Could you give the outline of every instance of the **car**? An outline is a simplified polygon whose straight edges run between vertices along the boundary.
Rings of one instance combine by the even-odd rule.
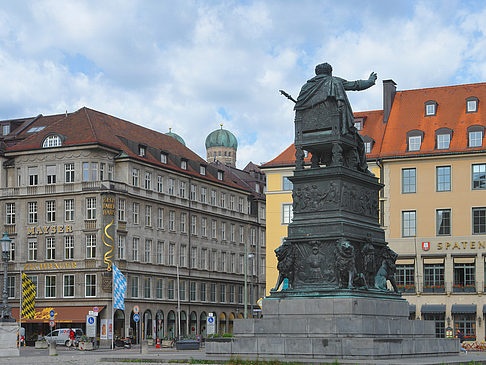
[[[66,345],[70,342],[70,338],[69,336],[71,329],[71,328],[59,328],[61,329],[56,329],[51,332],[45,336],[44,337],[48,343],[52,341],[59,345]],[[80,328],[73,328],[72,329],[75,333],[76,338],[81,336],[84,334],[82,329]]]

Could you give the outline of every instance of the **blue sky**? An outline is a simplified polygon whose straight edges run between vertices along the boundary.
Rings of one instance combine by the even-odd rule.
[[[378,73],[377,85],[370,89],[349,95],[354,111],[382,109],[382,80],[393,79],[400,90],[486,81],[486,3],[482,1],[399,1],[304,1],[174,1],[126,0],[82,1],[60,0],[14,1],[0,0],[0,119],[71,112],[85,106],[117,116],[162,132],[167,132],[169,127],[184,138],[188,147],[204,157],[204,137],[222,123],[238,137],[238,167],[244,167],[250,160],[256,163],[270,161],[293,141],[293,104],[278,93],[281,88],[296,97],[303,83],[312,76],[316,63],[330,62],[336,75],[350,80],[366,78],[372,70]]]

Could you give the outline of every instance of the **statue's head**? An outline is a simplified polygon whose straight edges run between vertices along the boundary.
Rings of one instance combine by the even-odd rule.
[[[319,64],[315,67],[315,71],[316,75],[324,74],[331,75],[332,73],[332,67],[330,64],[326,63],[321,63],[323,64]]]

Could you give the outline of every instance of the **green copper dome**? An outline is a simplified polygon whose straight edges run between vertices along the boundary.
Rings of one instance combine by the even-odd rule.
[[[177,134],[172,132],[171,129],[172,128],[169,128],[169,132],[167,133],[166,134],[166,135],[171,137],[175,139],[181,143],[185,146],[186,146],[185,142],[182,137],[181,137]]]
[[[236,149],[238,145],[236,137],[229,131],[222,128],[221,124],[221,129],[211,132],[207,137],[205,143],[206,149],[213,147],[228,147]]]

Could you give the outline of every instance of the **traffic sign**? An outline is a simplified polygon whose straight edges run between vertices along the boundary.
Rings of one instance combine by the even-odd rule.
[[[214,334],[216,333],[216,328],[215,317],[212,315],[215,313],[209,313],[209,315],[207,318],[206,331],[207,329],[207,335]]]
[[[55,317],[55,311],[54,310],[50,310],[49,313],[50,317],[53,318]]]
[[[55,321],[51,320],[49,323],[49,325],[50,327],[54,327],[55,325]]]
[[[207,323],[214,323],[214,317],[208,317],[207,321],[209,322]]]
[[[133,309],[134,314],[135,313],[139,313],[140,308],[139,307],[138,305],[135,305]]]
[[[87,322],[88,320],[88,324],[94,324],[95,320],[94,317],[90,316],[89,315]]]
[[[93,312],[99,312],[99,307],[93,307]]]
[[[133,318],[134,321],[137,322],[140,320],[140,315],[138,313],[134,313]]]

